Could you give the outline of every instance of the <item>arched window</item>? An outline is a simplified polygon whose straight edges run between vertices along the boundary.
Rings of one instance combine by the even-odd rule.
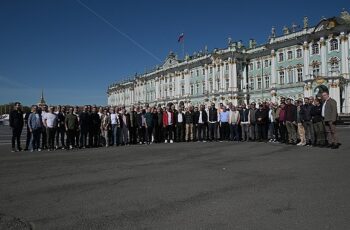
[[[297,49],[296,54],[297,58],[301,58],[302,56],[302,50],[301,49]]]
[[[199,84],[197,82],[196,87],[196,93],[199,94]]]
[[[212,91],[213,89],[213,82],[214,81],[210,80],[209,85],[209,91]]]
[[[332,39],[330,42],[330,49],[331,51],[338,50],[338,40],[336,39]]]
[[[257,87],[258,89],[262,89],[262,81],[261,77],[258,77],[257,80]]]
[[[302,68],[298,68],[297,71],[297,80],[298,82],[302,82],[303,80],[303,72]]]
[[[287,56],[288,60],[291,60],[293,57],[293,52],[292,51],[288,51]]]
[[[279,74],[280,85],[282,85],[286,82],[285,81],[284,71],[280,71]]]
[[[290,84],[294,82],[294,72],[292,68],[288,69],[288,73],[287,71],[288,75],[288,83]]]
[[[268,88],[266,89],[270,88],[270,76],[265,76],[265,88]]]
[[[194,88],[193,84],[191,84],[190,89],[191,96],[192,95],[194,95]]]
[[[279,53],[279,62],[280,62],[284,61],[284,57],[283,53]]]
[[[316,43],[312,45],[312,54],[314,55],[315,54],[319,54],[319,45]]]
[[[185,93],[185,89],[183,84],[181,87],[181,95],[183,96]]]

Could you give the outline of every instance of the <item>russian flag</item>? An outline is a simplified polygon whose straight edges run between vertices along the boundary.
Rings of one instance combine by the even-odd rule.
[[[181,33],[178,39],[178,41],[179,43],[183,41],[184,39],[184,33]]]

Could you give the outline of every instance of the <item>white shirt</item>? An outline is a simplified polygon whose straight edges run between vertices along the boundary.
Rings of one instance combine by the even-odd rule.
[[[199,119],[198,122],[199,124],[203,124],[202,113],[202,111],[200,111]]]
[[[183,122],[183,118],[182,113],[178,113],[178,121],[176,122],[181,123]]]
[[[118,124],[117,115],[118,114],[113,113],[109,116],[111,116],[111,124],[114,125]]]
[[[322,111],[321,114],[323,118],[325,115],[325,107],[327,102],[329,98],[324,102],[324,103],[322,107]]]
[[[167,112],[168,118],[168,125],[172,125],[173,121],[172,123],[171,116],[171,112]]]
[[[269,118],[270,122],[274,122],[274,119],[272,114],[272,110],[270,108],[269,113]]]
[[[44,115],[44,119],[46,122],[46,124],[48,128],[52,128],[55,127],[57,122],[56,123],[57,119],[57,115],[52,113],[45,113]]]

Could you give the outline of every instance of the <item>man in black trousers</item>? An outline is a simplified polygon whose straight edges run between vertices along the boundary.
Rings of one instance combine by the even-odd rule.
[[[21,103],[17,102],[16,102],[14,106],[14,110],[10,112],[9,118],[10,126],[12,130],[12,152],[22,151],[21,147],[20,140],[21,135],[24,124],[24,120],[23,113],[21,109]],[[15,147],[15,143],[17,140],[17,150]]]

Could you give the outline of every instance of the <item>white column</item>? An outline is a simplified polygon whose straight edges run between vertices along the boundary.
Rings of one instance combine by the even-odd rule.
[[[225,85],[225,81],[224,72],[225,66],[224,62],[221,62],[220,71],[220,92],[223,92],[225,88],[224,85]]]
[[[321,66],[321,76],[327,76],[328,72],[327,74],[327,67],[328,65],[326,55],[327,55],[326,42],[324,38],[322,36],[320,39],[320,47],[321,63],[322,61]]]
[[[155,95],[157,101],[159,98],[159,81],[158,76],[155,80]]]
[[[236,60],[233,60],[232,67],[232,83],[233,91],[236,92],[238,91],[237,84],[237,78],[238,80],[237,73],[237,65]]]
[[[348,61],[349,53],[349,49],[348,36],[343,32],[342,31],[340,38],[341,42],[340,43],[341,52],[342,56],[341,59],[341,72],[344,78],[349,79],[349,65]]]
[[[303,49],[303,64],[304,62],[303,71],[304,80],[309,79],[310,75],[309,70],[309,64],[310,66],[309,59],[310,55],[309,54],[309,45],[306,40],[305,42],[304,40]]]
[[[276,88],[277,84],[277,77],[276,60],[276,55],[274,50],[272,50],[271,53],[271,88]]]
[[[208,91],[209,90],[208,87],[209,82],[208,81],[208,66],[206,63],[204,67],[205,73],[205,90]]]
[[[229,69],[228,74],[229,72],[229,91],[233,91],[233,62],[231,58],[229,58],[228,61]]]
[[[185,77],[185,94],[188,95],[190,94],[190,72],[187,68],[184,73],[185,74],[184,79]]]

